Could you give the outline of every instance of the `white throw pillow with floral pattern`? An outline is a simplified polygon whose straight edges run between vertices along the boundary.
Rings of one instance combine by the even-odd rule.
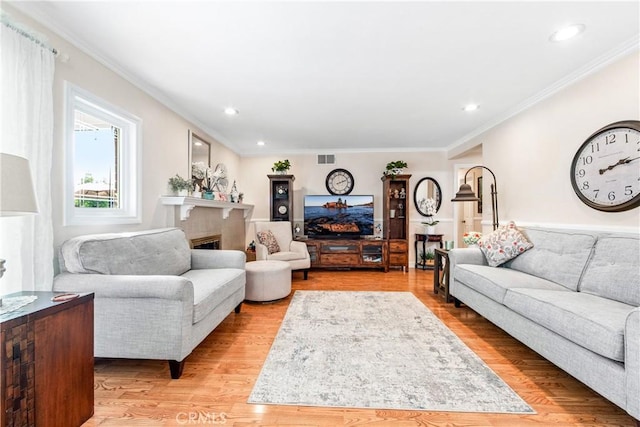
[[[514,222],[512,221],[506,225],[500,226],[492,232],[484,236],[478,243],[478,245],[484,254],[490,266],[495,267],[500,265],[516,257],[534,246],[517,228]]]
[[[269,255],[273,253],[280,252],[280,248],[277,242],[275,237],[270,229],[266,231],[261,231],[256,234],[260,243],[267,247]]]

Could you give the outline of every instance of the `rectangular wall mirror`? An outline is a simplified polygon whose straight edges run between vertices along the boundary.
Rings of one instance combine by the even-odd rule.
[[[205,163],[210,168],[211,145],[202,138],[196,134],[189,130],[189,161],[188,170],[191,171],[191,165],[196,162],[201,162]]]

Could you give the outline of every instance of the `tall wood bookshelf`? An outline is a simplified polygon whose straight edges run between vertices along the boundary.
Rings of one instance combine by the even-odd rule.
[[[410,195],[409,186],[410,174],[404,174],[402,175],[390,176],[386,175],[381,178],[383,185],[383,235],[388,245],[388,268],[394,268],[399,267],[408,272],[409,264],[409,247],[408,243],[409,235],[409,217]]]

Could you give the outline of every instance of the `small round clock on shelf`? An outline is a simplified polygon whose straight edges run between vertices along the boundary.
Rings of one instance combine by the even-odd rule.
[[[352,174],[348,170],[344,169],[335,169],[329,173],[326,178],[325,184],[328,192],[333,195],[348,195],[353,189],[355,181]]]
[[[294,191],[293,184],[295,177],[291,175],[272,174],[268,176],[269,180],[270,214],[270,221],[293,221],[293,201]]]
[[[592,208],[607,212],[621,212],[640,206],[640,121],[620,121],[608,125],[598,130],[586,139],[577,151],[572,161],[570,175],[572,187],[581,201]]]

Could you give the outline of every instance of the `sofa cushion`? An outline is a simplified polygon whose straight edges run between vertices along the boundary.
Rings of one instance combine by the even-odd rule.
[[[175,228],[150,230],[138,232],[101,234],[80,236],[68,240],[61,245],[60,254],[64,264],[64,268],[71,273],[92,273],[122,275],[180,275],[191,268],[191,254],[188,242],[183,231]]]
[[[209,269],[189,270],[181,276],[188,279],[193,283],[194,298],[193,323],[195,324],[203,319],[227,298],[245,286],[245,270],[232,268],[218,268],[214,269]]]
[[[518,256],[533,247],[533,246],[517,228],[514,222],[512,221],[507,224],[499,227],[495,230],[487,235],[481,238],[478,245],[487,259],[489,266],[496,267]]]
[[[273,260],[288,261],[302,259],[306,259],[305,254],[299,252],[287,251],[282,251],[273,254],[269,256],[268,260]]]
[[[589,262],[580,285],[579,291],[604,297],[635,306],[640,306],[640,238],[633,236],[602,236],[597,241],[594,252]]]
[[[261,244],[267,247],[268,253],[271,254],[278,252],[280,252],[280,247],[276,239],[270,229],[265,231],[259,231],[257,234],[258,239]]]
[[[587,233],[556,230],[545,230],[533,228],[525,228],[521,230],[535,246],[514,259],[507,262],[504,266],[549,280],[564,286],[573,291],[577,291],[579,282],[597,238]]]
[[[508,290],[504,299],[504,304],[516,312],[573,342],[600,355],[620,362],[624,361],[624,330],[626,318],[635,307],[612,300],[580,292],[559,292],[554,290],[513,288]]]
[[[545,279],[510,269],[490,267],[485,265],[459,264],[456,266],[455,279],[465,285],[502,304],[505,296],[508,289],[516,287],[554,290],[559,291],[570,292],[568,289]]]

